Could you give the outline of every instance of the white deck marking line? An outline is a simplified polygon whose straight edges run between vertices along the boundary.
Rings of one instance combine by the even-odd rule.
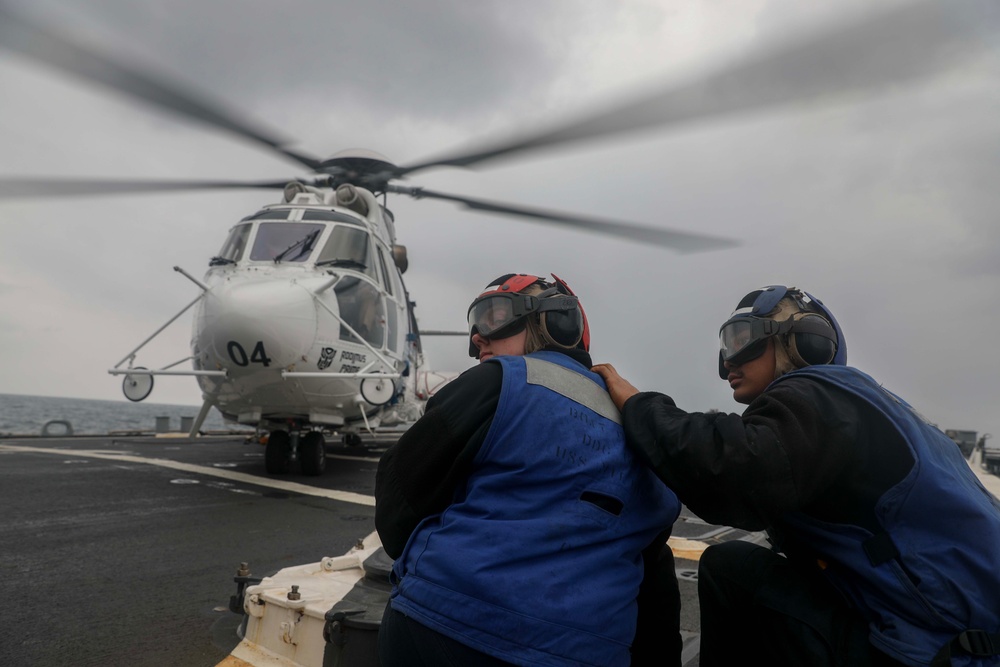
[[[325,457],[328,459],[335,459],[353,461],[358,461],[378,463],[381,458],[371,457],[352,456],[346,455],[331,455],[329,454]]]
[[[68,455],[153,465],[191,473],[205,475],[307,495],[326,498],[345,502],[374,507],[375,497],[351,492],[323,489],[293,482],[287,482],[258,477],[248,474],[215,468],[178,462],[157,458],[150,458],[92,450],[58,449],[0,444],[0,451],[54,454],[64,456]]]

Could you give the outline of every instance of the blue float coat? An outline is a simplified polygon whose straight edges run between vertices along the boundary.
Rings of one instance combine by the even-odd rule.
[[[446,510],[423,520],[414,531],[394,566],[393,608],[458,641],[517,665],[629,665],[629,646],[635,634],[636,599],[643,574],[641,551],[679,516],[680,502],[626,447],[618,416],[600,378],[566,355],[540,351],[526,357],[499,357],[488,362],[503,365],[503,384],[496,414],[483,444],[474,459],[471,474]]]
[[[923,419],[909,405],[859,370],[841,366],[814,366],[791,372],[775,381],[775,385],[797,377],[809,377],[844,389],[878,409],[895,427],[910,448],[915,462],[907,475],[881,496],[874,511],[884,533],[876,534],[859,526],[825,522],[798,511],[784,516],[785,523],[796,533],[795,537],[823,558],[827,576],[870,621],[872,641],[879,649],[907,664],[928,664],[944,645],[965,629],[978,629],[993,633],[1000,631],[1000,504],[976,478],[953,441]],[[997,656],[977,662],[973,657],[955,655],[953,665],[996,664]]]

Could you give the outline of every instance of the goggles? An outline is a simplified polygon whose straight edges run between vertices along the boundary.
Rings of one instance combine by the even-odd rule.
[[[800,334],[817,334],[830,339],[830,325],[811,317],[799,318],[793,317],[780,322],[746,315],[738,315],[726,322],[720,329],[720,348],[723,361],[738,365],[751,361],[761,356],[766,350],[767,339],[775,335],[791,333]]]
[[[782,332],[781,325],[786,323],[779,323],[772,320],[753,317],[740,316],[732,319],[725,323],[720,330],[720,347],[723,361],[737,365],[745,363],[761,356],[766,350],[767,338]]]
[[[576,309],[578,300],[576,296],[560,294],[556,296],[557,290],[553,288],[536,295],[490,292],[480,296],[471,305],[468,312],[468,322],[471,333],[477,333],[486,338],[505,338],[520,332],[523,328],[523,319],[529,314],[555,310],[566,311]]]

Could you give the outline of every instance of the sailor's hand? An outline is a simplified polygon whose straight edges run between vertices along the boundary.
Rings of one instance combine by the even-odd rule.
[[[640,391],[626,380],[622,378],[611,364],[599,364],[590,369],[603,378],[607,386],[610,396],[617,407],[621,412],[626,401]]]

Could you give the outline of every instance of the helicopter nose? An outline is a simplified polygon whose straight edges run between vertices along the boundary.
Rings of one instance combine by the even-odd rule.
[[[317,310],[310,293],[296,283],[287,281],[267,281],[222,286],[212,290],[205,300],[201,315],[194,323],[193,337],[206,367],[219,365],[237,374],[243,369],[248,372],[269,368],[275,370],[289,367],[301,359],[313,345],[317,328]]]

